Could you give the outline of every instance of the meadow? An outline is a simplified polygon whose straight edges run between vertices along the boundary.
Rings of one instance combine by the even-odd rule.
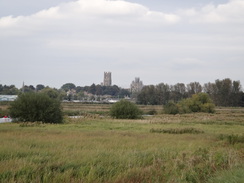
[[[156,110],[157,115],[147,115],[141,120],[124,120],[112,119],[107,115],[110,105],[74,104],[67,103],[62,106],[66,113],[82,114],[81,118],[72,118],[66,117],[64,124],[18,123],[10,123],[0,124],[0,182],[20,183],[33,182],[83,182],[94,183],[106,182],[125,183],[146,182],[159,183],[204,182],[217,183],[217,182],[240,183],[244,182],[244,108],[218,108],[215,114],[196,113],[192,114],[172,115],[160,114],[161,106],[139,106],[146,114]]]

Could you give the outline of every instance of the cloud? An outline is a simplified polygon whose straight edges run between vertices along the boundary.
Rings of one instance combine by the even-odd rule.
[[[116,84],[129,85],[134,77],[140,77],[148,83],[155,83],[164,81],[181,79],[182,83],[187,74],[187,83],[192,78],[199,76],[199,80],[206,80],[202,69],[210,70],[207,81],[218,79],[215,73],[221,73],[231,68],[235,72],[231,74],[238,79],[244,79],[242,73],[244,52],[243,37],[244,26],[243,21],[243,1],[238,0],[230,1],[225,4],[215,5],[209,4],[199,9],[193,8],[169,13],[153,11],[142,5],[119,0],[80,0],[72,2],[65,3],[38,12],[32,15],[15,17],[11,16],[0,18],[0,47],[1,51],[0,60],[4,60],[1,67],[6,68],[10,65],[14,74],[4,70],[0,73],[14,81],[20,79],[19,83],[23,83],[23,77],[39,82],[52,80],[57,83],[52,85],[59,86],[66,82],[74,82],[80,85],[85,85],[79,82],[84,78],[86,84],[101,83],[103,71],[112,71],[115,78],[120,78],[121,82],[115,82]],[[218,67],[221,63],[225,63],[222,67]],[[222,69],[226,65],[228,69]]]
[[[230,0],[228,3],[216,5],[212,4],[209,4],[204,6],[200,9],[191,8],[191,9],[184,10],[178,11],[180,15],[188,17],[188,21],[194,23],[244,23],[244,18],[243,20],[244,14],[244,1],[242,0]]]
[[[17,24],[28,24],[30,20],[35,26],[38,22],[45,24],[40,21],[44,19],[47,21],[74,21],[90,20],[98,19],[120,21],[120,23],[127,21],[138,21],[136,22],[144,21],[162,23],[176,23],[180,18],[176,15],[172,14],[168,14],[160,12],[151,11],[147,8],[141,5],[124,1],[95,0],[79,0],[77,1],[61,4],[58,6],[54,7],[41,11],[29,16],[24,16],[14,17],[10,16],[1,18],[0,21],[0,27],[10,27]]]

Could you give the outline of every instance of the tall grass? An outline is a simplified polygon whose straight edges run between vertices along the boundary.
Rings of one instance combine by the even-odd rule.
[[[227,143],[227,137],[230,133],[240,137],[244,129],[243,125],[233,125],[203,124],[203,119],[209,119],[208,115],[199,114],[195,116],[188,115],[148,117],[142,120],[115,120],[107,118],[88,118],[66,119],[67,124],[35,124],[31,123],[21,124],[14,123],[4,124],[0,124],[0,137],[1,141],[0,156],[0,182],[75,182],[178,182],[207,182],[210,177],[213,181],[216,174],[222,176],[221,171],[235,171],[238,166],[243,163],[243,157],[244,147],[240,140],[233,144]],[[177,134],[161,133],[151,133],[149,129],[196,129],[205,132],[200,134],[188,133]],[[240,122],[239,119],[244,119],[241,113],[234,113],[238,117],[231,122]],[[223,118],[227,113],[222,113],[217,116],[210,116],[210,118]],[[223,139],[219,138],[223,133]]]

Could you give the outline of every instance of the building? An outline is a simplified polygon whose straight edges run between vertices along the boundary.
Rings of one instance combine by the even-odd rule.
[[[133,82],[132,80],[131,87],[131,92],[133,93],[137,93],[141,91],[143,87],[143,82],[139,80],[141,79],[138,77],[137,76]]]
[[[18,95],[0,95],[0,101],[13,101],[17,99]]]
[[[112,85],[111,72],[104,72],[104,79],[103,86],[111,86]]]

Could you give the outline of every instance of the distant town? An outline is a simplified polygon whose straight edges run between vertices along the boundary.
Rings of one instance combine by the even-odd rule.
[[[35,87],[32,85],[27,85],[23,82],[22,86],[19,90],[13,85],[8,86],[4,85],[4,86],[0,84],[0,101],[14,101],[20,93],[33,92],[44,92],[55,93],[59,93],[60,98],[65,102],[104,102],[113,103],[123,98],[123,99],[132,100],[131,98],[141,91],[143,87],[143,83],[138,76],[132,82],[129,89],[120,88],[116,85],[112,85],[112,72],[104,72],[103,82],[97,85],[93,84],[90,86],[77,86],[72,83],[66,83],[59,89],[52,88],[39,84]]]
[[[114,103],[122,99],[126,99],[139,104],[148,105],[165,105],[170,101],[177,102],[183,99],[188,98],[195,94],[203,92],[208,94],[216,106],[240,106],[244,107],[244,95],[240,81],[232,81],[231,79],[227,78],[220,80],[218,79],[213,82],[209,82],[202,85],[196,81],[186,84],[182,83],[178,83],[171,85],[162,82],[156,85],[143,85],[143,81],[139,77],[135,77],[132,81],[129,89],[122,88],[112,83],[112,72],[104,72],[103,81],[99,84],[93,84],[89,86],[77,86],[72,83],[65,83],[59,89],[53,88],[39,84],[36,86],[23,84],[20,90],[13,85],[8,86],[0,84],[0,101],[14,101],[20,93],[37,92],[42,92],[47,94],[53,98],[57,98],[64,102],[78,102],[101,103]]]

